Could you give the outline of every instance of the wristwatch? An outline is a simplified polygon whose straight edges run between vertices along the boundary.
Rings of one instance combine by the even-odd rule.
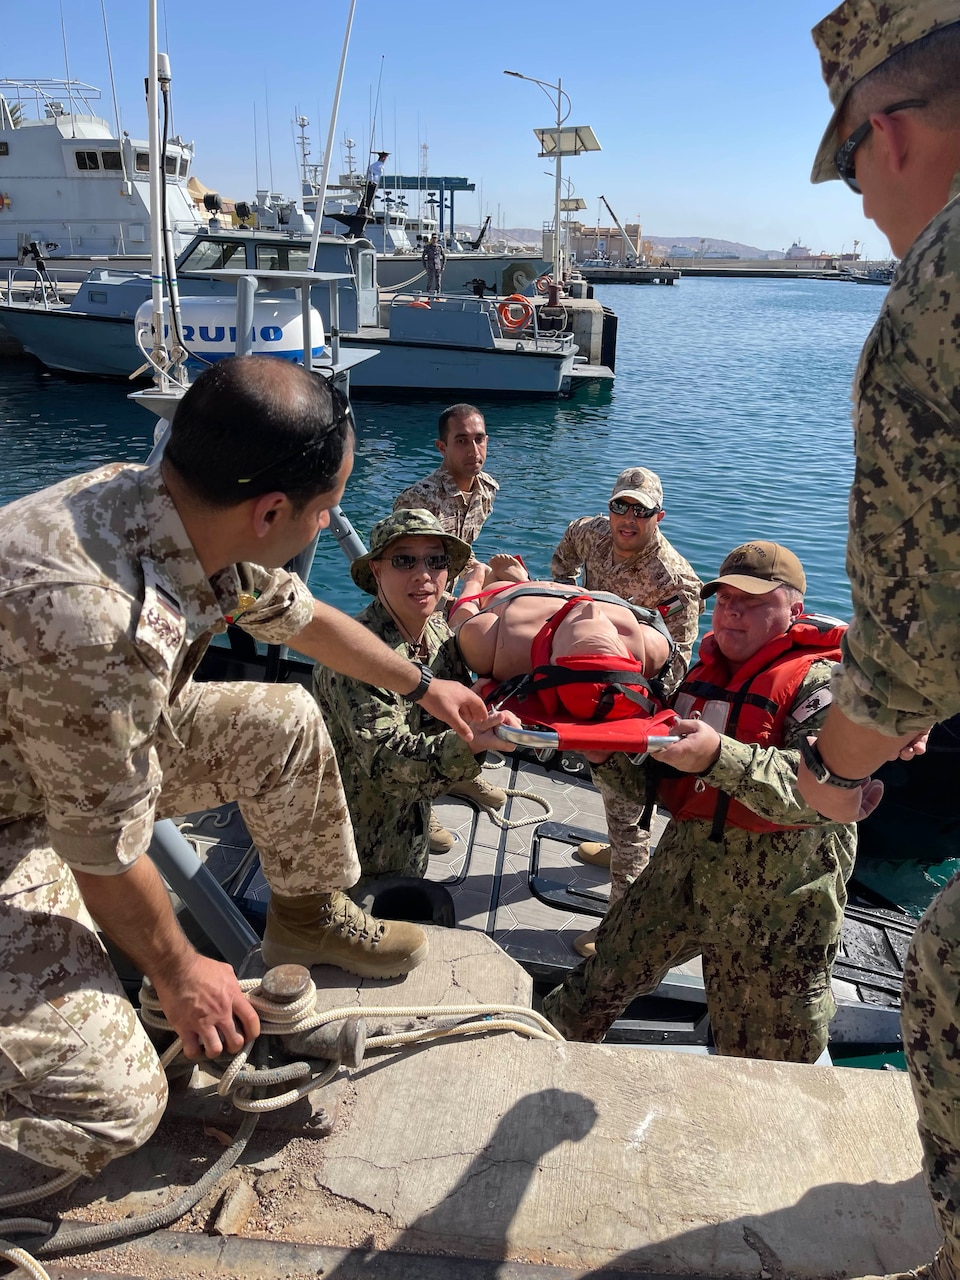
[[[422,662],[415,662],[414,665],[420,668],[421,678],[417,686],[411,692],[404,696],[409,700],[413,702],[419,702],[422,697],[426,694],[434,677],[434,674],[431,668]]]
[[[814,778],[818,783],[832,786],[837,788],[849,790],[861,788],[870,778],[850,779],[838,776],[830,772],[819,751],[815,739],[811,742],[805,735],[800,744],[801,757]]]

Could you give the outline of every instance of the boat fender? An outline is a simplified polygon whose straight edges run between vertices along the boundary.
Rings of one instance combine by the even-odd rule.
[[[548,293],[550,288],[554,283],[552,277],[548,272],[537,278],[535,285],[537,293],[544,295]]]
[[[534,308],[530,300],[522,295],[514,294],[499,303],[497,308],[501,323],[505,328],[514,330],[522,328],[528,324],[534,313]]]
[[[216,361],[235,355],[237,341],[235,296],[193,297],[180,298],[181,325],[184,344],[191,356],[200,357],[205,362]],[[304,359],[303,318],[299,300],[274,298],[258,294],[255,301],[251,339],[253,354],[275,356],[295,363]],[[142,346],[151,346],[152,302],[148,300],[137,309],[134,326]],[[314,358],[322,356],[325,349],[323,321],[318,311],[311,307],[311,345]],[[169,307],[166,299],[163,304],[164,336],[169,343]]]

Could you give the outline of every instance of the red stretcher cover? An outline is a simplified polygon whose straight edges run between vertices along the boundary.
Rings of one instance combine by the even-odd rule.
[[[562,708],[555,712],[547,710],[536,693],[528,693],[521,697],[510,697],[496,702],[496,708],[511,711],[528,727],[550,730],[557,734],[559,749],[586,751],[621,751],[631,755],[646,752],[649,739],[667,736],[678,717],[675,711],[668,708],[648,716],[639,707],[636,715],[612,720],[588,721],[574,718]],[[477,690],[486,700],[498,687],[496,682],[488,681]]]

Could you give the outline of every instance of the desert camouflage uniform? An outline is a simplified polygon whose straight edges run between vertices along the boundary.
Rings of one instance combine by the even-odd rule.
[[[830,983],[856,845],[855,828],[826,822],[795,799],[799,738],[822,725],[828,703],[799,725],[788,716],[783,747],[764,748],[722,736],[720,758],[703,776],[705,782],[730,794],[762,817],[774,822],[818,824],[801,830],[757,834],[727,825],[720,842],[711,841],[711,822],[670,820],[649,866],[610,910],[598,930],[595,955],[576,968],[546,999],[543,1010],[569,1038],[598,1042],[633,997],[654,990],[668,969],[701,954],[709,1014],[716,1046],[722,1054],[785,1061],[815,1061],[827,1043],[827,1025],[836,1009]],[[603,767],[612,785],[637,789],[643,776],[620,755]],[[811,666],[793,703],[796,709],[829,678],[830,664],[821,660]]]
[[[568,526],[552,558],[551,575],[557,581],[573,581],[582,568],[584,589],[610,592],[649,609],[667,606],[670,611],[665,620],[677,647],[664,681],[668,695],[679,684],[689,665],[703,607],[700,595],[701,582],[692,567],[657,529],[655,541],[629,560],[617,562],[608,516],[578,518]],[[599,771],[595,776],[602,798],[611,848],[611,901],[618,899],[649,862],[649,833],[638,828],[642,809],[631,799],[610,788]]]
[[[0,972],[0,1110],[0,1144],[53,1167],[91,1173],[148,1138],[162,1111],[166,1092],[154,1052],[139,1028],[83,907],[71,869],[101,875],[119,874],[146,851],[155,819],[238,800],[272,887],[290,896],[351,885],[360,872],[332,747],[313,699],[300,687],[195,682],[191,679],[213,633],[224,631],[231,613],[258,640],[281,644],[301,631],[313,615],[313,599],[298,577],[245,564],[224,570],[207,580],[156,467],[113,465],[66,482],[0,510]]]
[[[436,515],[445,532],[453,534],[472,545],[492,511],[499,485],[488,473],[481,471],[475,478],[469,496],[462,493],[457,483],[442,465],[431,474],[404,490],[394,501],[393,510],[424,508]],[[477,564],[477,558],[472,556],[461,575]]]
[[[856,470],[851,496],[847,567],[853,588],[854,616],[834,685],[836,700],[848,718],[895,736],[915,731],[960,712],[960,298],[960,174],[953,182],[950,203],[932,220],[903,259],[880,316],[862,354],[854,387]],[[905,970],[902,1005],[904,1047],[918,1111],[926,1181],[945,1237],[945,1252],[955,1275],[960,1273],[960,879],[954,876],[930,906],[912,942]]]
[[[431,798],[444,794],[453,782],[477,777],[482,765],[456,733],[403,696],[318,667],[314,680],[314,690],[334,743],[352,821],[363,877],[396,875],[423,876],[429,859],[428,836]],[[428,619],[421,649],[413,651],[382,604],[377,599],[358,615],[358,621],[396,652],[428,664],[438,677],[469,683],[469,675],[457,651],[445,621],[437,614]]]

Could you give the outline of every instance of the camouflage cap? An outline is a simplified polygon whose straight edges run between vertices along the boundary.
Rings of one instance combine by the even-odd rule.
[[[614,484],[611,499],[621,499],[640,503],[650,509],[658,508],[662,504],[663,494],[661,482],[658,476],[650,470],[642,467],[632,467],[621,472]]]
[[[438,538],[451,558],[449,573],[453,578],[460,574],[472,555],[470,544],[445,531],[435,515],[425,509],[400,509],[373,526],[370,536],[370,548],[367,553],[354,559],[350,566],[351,575],[356,585],[371,595],[377,595],[377,583],[370,565],[372,560],[381,558],[388,545],[403,537],[424,536]]]
[[[794,553],[782,545],[767,541],[755,541],[737,547],[723,560],[717,578],[704,584],[701,590],[701,597],[706,598],[715,593],[721,585],[728,585],[750,594],[768,594],[784,584],[804,593],[806,589],[806,579],[801,563]]]
[[[846,0],[812,29],[812,35],[821,57],[822,72],[835,110],[820,144],[813,166],[811,182],[818,183],[838,178],[833,158],[839,145],[837,126],[843,104],[853,87],[900,49],[917,41],[934,30],[960,22],[960,0]]]

